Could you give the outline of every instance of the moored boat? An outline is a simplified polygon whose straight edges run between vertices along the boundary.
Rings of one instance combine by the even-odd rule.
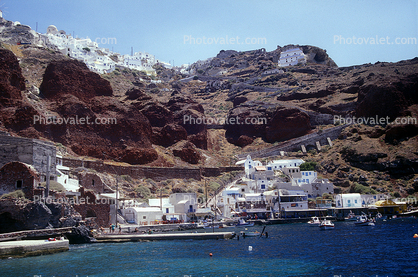
[[[329,230],[334,229],[335,225],[329,220],[325,220],[321,221],[319,226],[321,230]]]
[[[358,217],[350,210],[350,212],[347,217],[346,216],[344,220],[347,221],[357,221]]]
[[[245,237],[243,238],[248,237],[257,237],[261,235],[261,233],[257,231],[254,232],[242,231],[240,232],[240,236]]]
[[[310,221],[308,221],[308,224],[313,227],[316,227],[320,225],[321,223],[320,219],[317,217],[312,217]]]
[[[359,216],[357,221],[353,223],[357,226],[375,226],[375,221],[373,219],[369,219],[366,215],[363,215]]]
[[[250,227],[254,226],[254,222],[247,222],[243,219],[240,219],[236,225],[234,226],[239,227]]]

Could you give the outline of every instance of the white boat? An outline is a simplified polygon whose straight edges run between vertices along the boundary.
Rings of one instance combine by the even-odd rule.
[[[241,231],[240,234],[240,236],[245,237],[243,238],[248,237],[258,237],[262,234],[260,232],[256,231],[255,232]]]
[[[234,226],[239,227],[250,227],[254,226],[254,222],[248,223],[250,222],[246,222],[244,219],[240,219],[236,225]]]
[[[335,225],[329,220],[325,220],[321,221],[321,222],[319,226],[321,230],[329,230],[334,229]]]
[[[350,210],[350,214],[349,212],[348,216],[343,220],[348,221],[357,221],[358,217]]]
[[[308,224],[313,227],[316,227],[320,225],[321,223],[320,219],[317,217],[312,217],[310,221],[308,221]]]
[[[357,226],[375,226],[375,221],[373,219],[369,219],[366,215],[363,215],[359,216],[357,221],[353,223]]]
[[[204,229],[219,229],[219,225],[215,225],[213,222],[212,224],[206,223],[208,224],[204,224]]]

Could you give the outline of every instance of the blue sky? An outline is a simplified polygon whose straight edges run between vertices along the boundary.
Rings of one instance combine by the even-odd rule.
[[[325,0],[277,1],[269,0],[249,1],[245,0],[227,1],[209,0],[205,1],[157,0],[144,1],[126,0],[75,0],[71,1],[49,0],[0,0],[0,8],[5,19],[20,22],[35,29],[38,22],[38,32],[45,33],[48,25],[55,25],[59,29],[83,38],[88,37],[99,42],[99,46],[111,49],[122,54],[129,54],[132,46],[135,51],[148,52],[155,55],[158,59],[178,65],[185,63],[191,63],[214,56],[221,50],[232,49],[242,51],[263,48],[269,51],[288,44],[313,45],[325,49],[338,66],[345,66],[382,61],[394,62],[418,57],[418,0],[371,1],[329,1]]]

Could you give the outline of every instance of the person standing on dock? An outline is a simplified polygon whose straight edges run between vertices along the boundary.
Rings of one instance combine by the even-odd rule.
[[[122,228],[120,224],[119,225],[119,234],[121,234],[122,230]]]

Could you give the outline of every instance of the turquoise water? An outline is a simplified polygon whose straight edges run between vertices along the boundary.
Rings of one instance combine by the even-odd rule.
[[[254,238],[250,237],[231,240],[179,241],[165,241],[78,245],[70,246],[70,251],[56,254],[18,259],[0,260],[0,276],[107,276],[261,276],[418,276],[418,239],[412,236],[418,232],[418,221],[414,219],[399,219],[386,222],[379,222],[376,226],[359,227],[350,222],[337,222],[334,230],[322,231],[315,227],[311,227],[306,224],[292,224],[267,226],[268,238]],[[262,226],[247,228],[262,231]],[[211,258],[208,253],[214,253]],[[252,251],[248,250],[252,245]]]

